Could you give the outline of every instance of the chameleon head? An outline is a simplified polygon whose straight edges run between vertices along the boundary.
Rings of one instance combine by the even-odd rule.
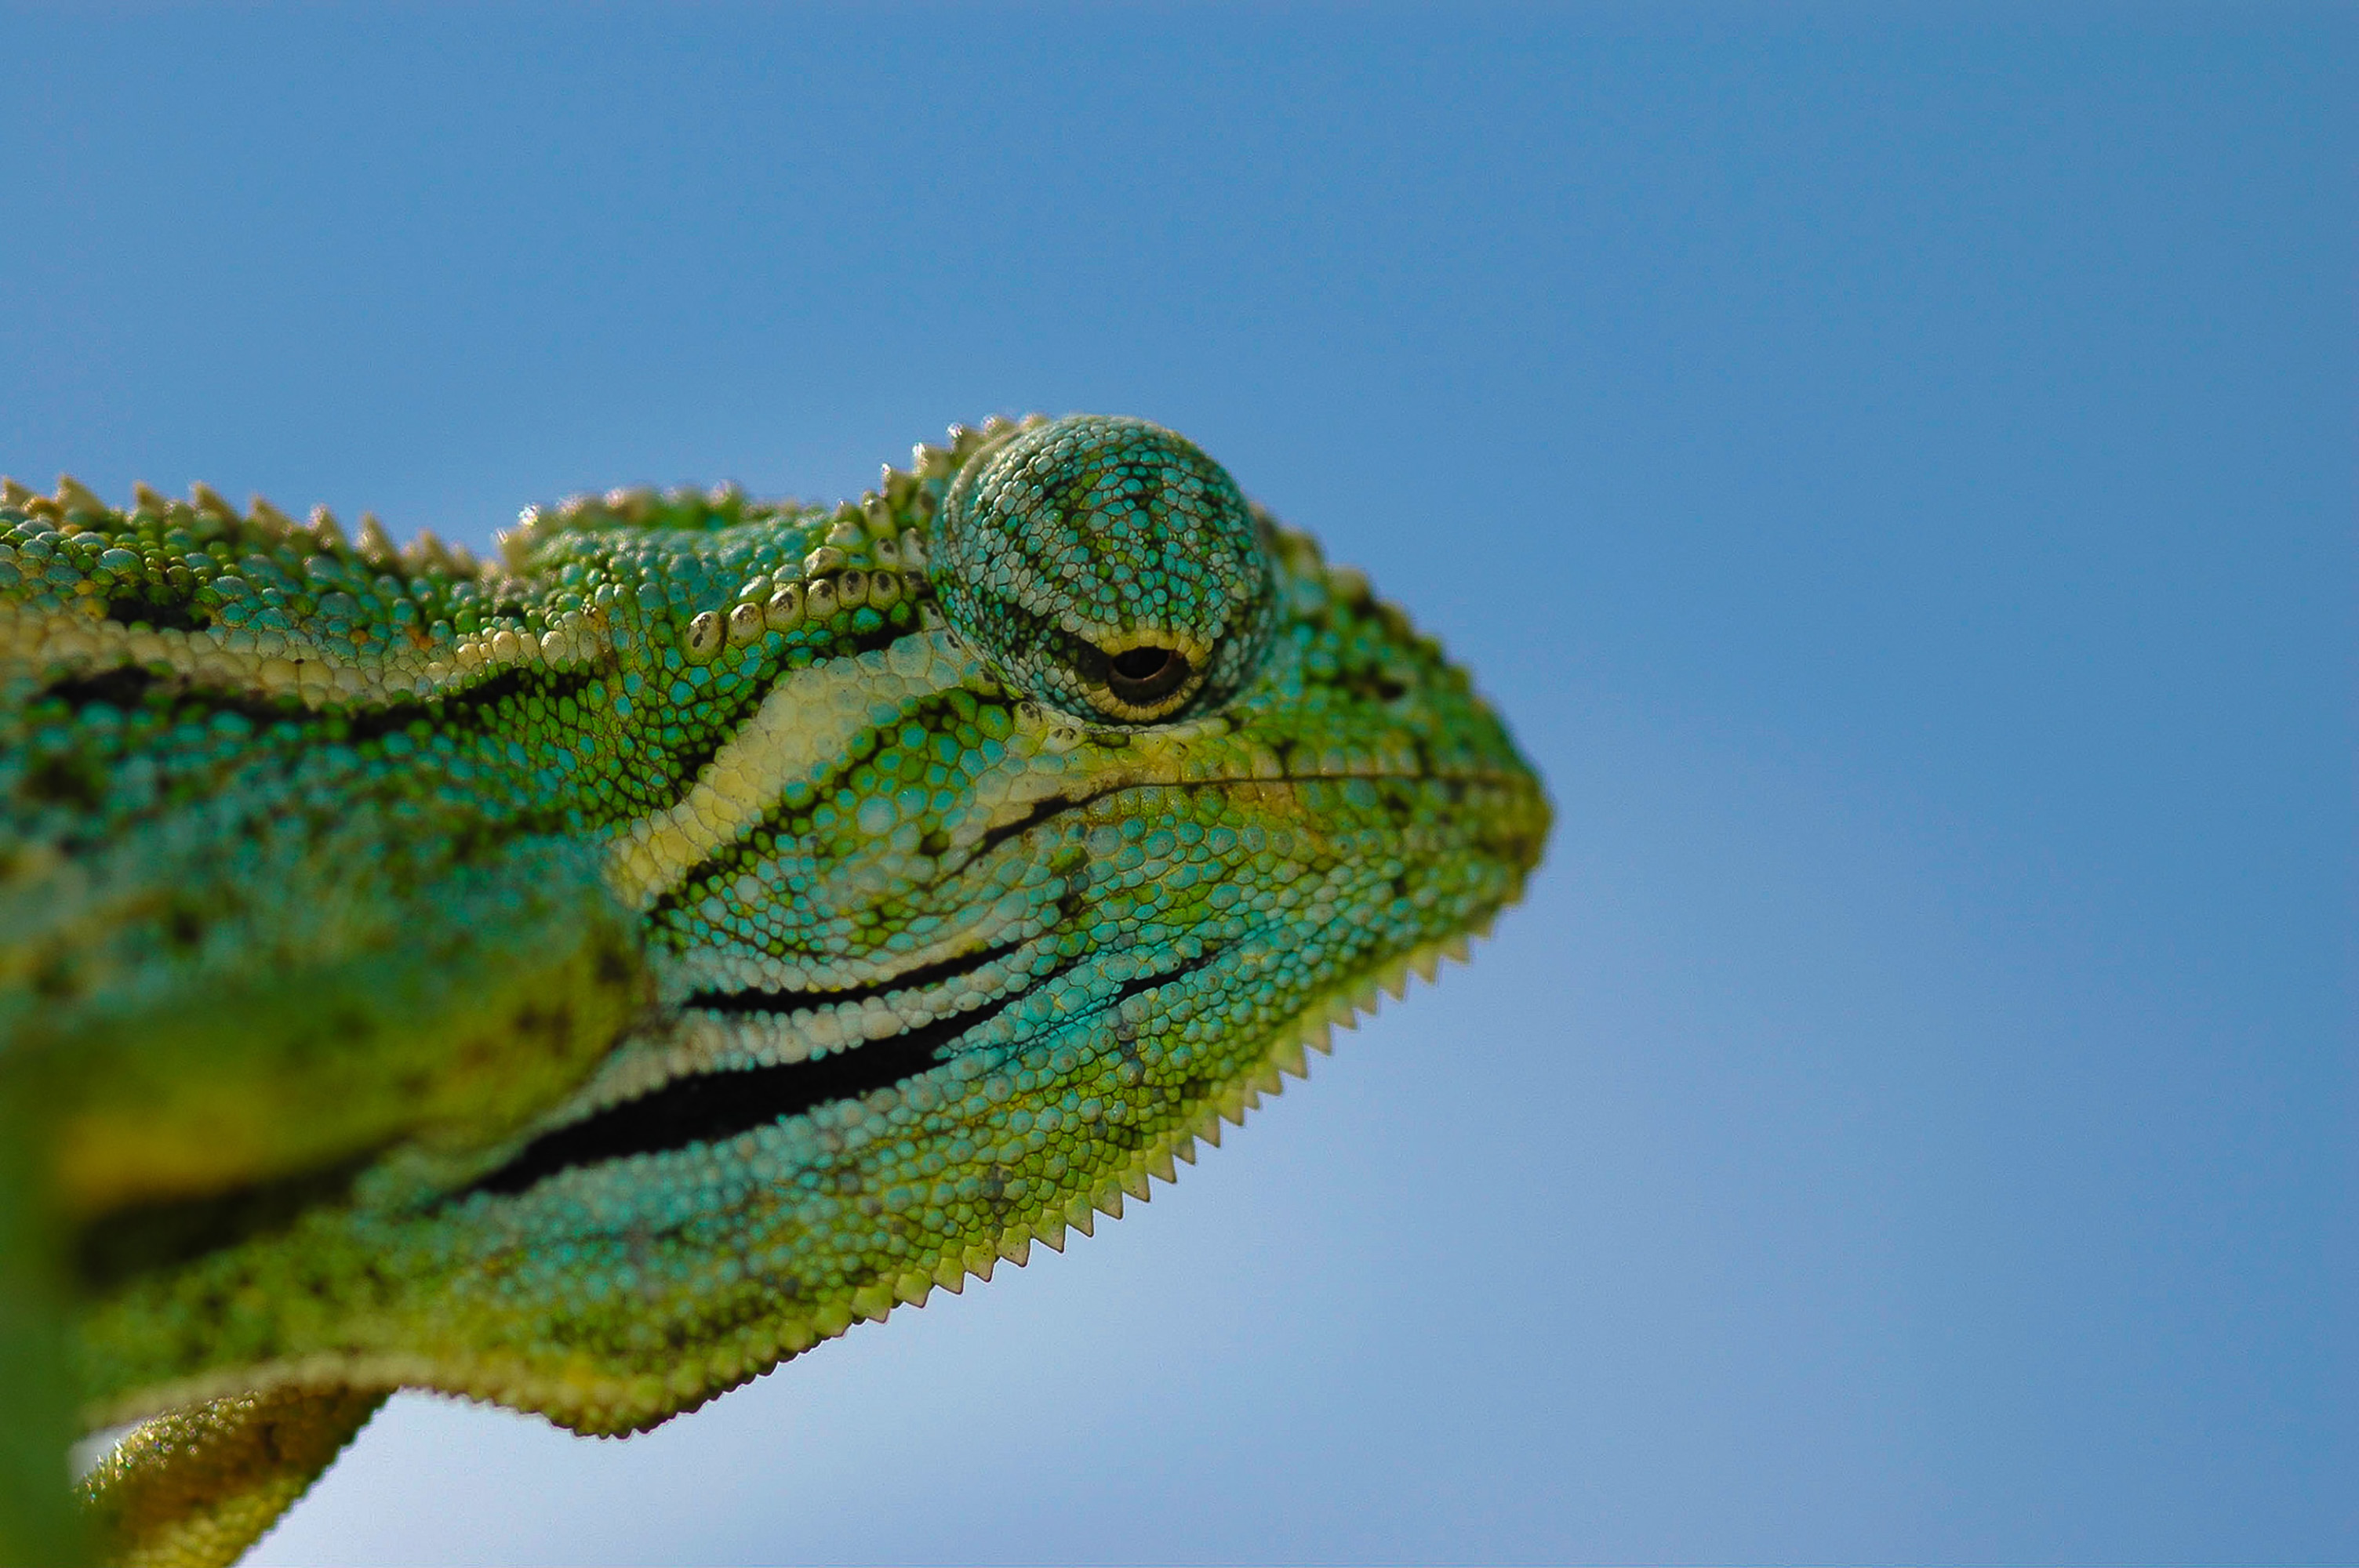
[[[641,787],[639,776],[677,752],[690,758],[629,820],[604,828],[605,885],[637,923],[654,999],[582,1085],[532,1129],[450,1155],[399,1152],[301,1227],[141,1279],[90,1330],[126,1387],[203,1392],[322,1365],[354,1381],[416,1381],[537,1410],[585,1431],[650,1425],[897,1303],[1060,1242],[1299,1071],[1332,1024],[1465,942],[1516,895],[1538,860],[1549,811],[1532,770],[1462,671],[1307,537],[1277,525],[1204,453],[1171,432],[1136,420],[1079,416],[967,432],[834,514],[642,526],[636,519],[527,537],[516,553],[550,596],[594,599],[614,643],[578,670],[502,676],[530,712],[580,715],[489,730],[486,754],[571,778],[584,756],[634,758],[589,769],[595,801]],[[255,1304],[170,1367],[149,1364],[184,1298]],[[255,1292],[247,1281],[327,1277],[367,1281],[351,1315],[310,1312],[304,1291]],[[571,680],[565,706],[540,700],[531,680]]]

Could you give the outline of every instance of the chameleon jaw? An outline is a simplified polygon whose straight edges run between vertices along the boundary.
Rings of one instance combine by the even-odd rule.
[[[129,1399],[102,1403],[86,1413],[90,1429],[119,1424],[228,1394],[306,1387],[417,1388],[535,1412],[582,1435],[623,1435],[652,1429],[744,1384],[861,1322],[882,1322],[900,1306],[923,1306],[936,1289],[961,1294],[968,1278],[989,1282],[999,1264],[1027,1265],[1035,1243],[1061,1253],[1071,1232],[1092,1236],[1098,1217],[1121,1218],[1126,1201],[1150,1202],[1154,1184],[1177,1184],[1179,1164],[1196,1162],[1199,1144],[1220,1148],[1225,1125],[1239,1126],[1290,1078],[1308,1078],[1310,1053],[1332,1054],[1335,1028],[1355,1029],[1362,1015],[1375,1015],[1384,996],[1404,999],[1412,978],[1437,985],[1443,962],[1471,963],[1471,941],[1489,935],[1497,909],[1466,932],[1418,944],[1329,989],[1269,1033],[1257,1067],[1216,1089],[1189,1115],[1133,1151],[1082,1193],[1039,1207],[1005,1226],[995,1242],[975,1241],[941,1254],[930,1267],[908,1269],[818,1305],[810,1315],[772,1320],[769,1333],[741,1340],[726,1371],[709,1357],[690,1375],[669,1379],[612,1375],[582,1357],[557,1366],[524,1357],[428,1355],[380,1351],[297,1356],[152,1387]]]

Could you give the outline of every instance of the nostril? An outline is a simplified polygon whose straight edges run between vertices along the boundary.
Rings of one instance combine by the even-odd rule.
[[[1107,685],[1116,697],[1132,706],[1150,706],[1179,689],[1190,676],[1190,665],[1186,656],[1171,649],[1140,645],[1109,656]]]

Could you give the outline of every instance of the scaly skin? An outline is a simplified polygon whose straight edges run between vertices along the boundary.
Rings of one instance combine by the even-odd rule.
[[[0,1362],[17,1416],[0,1465],[0,1552],[29,1560],[90,1546],[140,1562],[226,1562],[269,1525],[393,1387],[439,1388],[608,1433],[652,1427],[825,1338],[1110,1216],[1302,1066],[1304,1047],[1487,925],[1538,860],[1549,816],[1537,780],[1461,672],[1359,579],[1245,503],[1224,472],[1184,440],[1143,423],[1080,417],[956,431],[858,503],[824,510],[716,492],[620,493],[530,515],[485,568],[428,539],[397,554],[372,521],[350,546],[333,522],[141,495],[124,514],[67,481],[53,498],[6,490],[0,534],[0,1108],[15,1165],[0,1169]],[[54,1467],[72,1424],[152,1419],[91,1480],[78,1525]]]

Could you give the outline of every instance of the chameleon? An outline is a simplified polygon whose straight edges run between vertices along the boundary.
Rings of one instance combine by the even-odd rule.
[[[0,1556],[13,1562],[230,1563],[261,1536],[397,1389],[440,1390],[602,1435],[647,1430],[821,1342],[1116,1217],[1307,1065],[1306,1052],[1486,932],[1538,863],[1551,816],[1541,782],[1461,666],[1187,438],[1138,418],[1035,416],[954,427],[854,502],[755,501],[735,488],[618,491],[529,510],[483,560],[427,533],[397,548],[381,524],[136,489],[126,510],[67,478],[51,495],[0,485]],[[80,1434],[131,1427],[79,1480],[65,1457]]]

